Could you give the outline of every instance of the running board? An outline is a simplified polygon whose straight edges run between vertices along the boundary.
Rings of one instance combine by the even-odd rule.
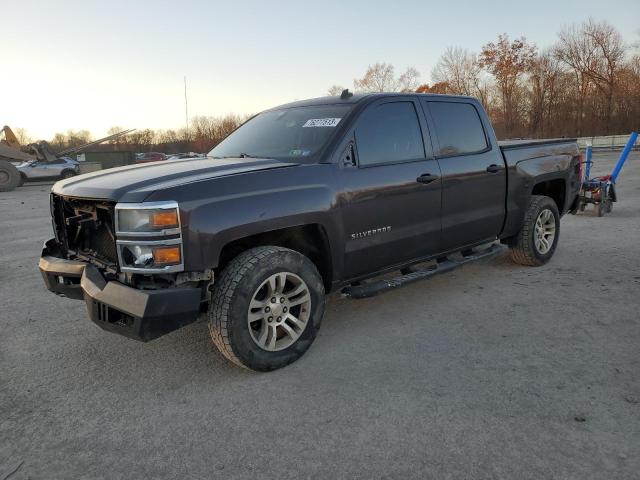
[[[435,265],[425,268],[419,269],[413,266],[402,270],[402,272],[409,272],[394,278],[379,280],[375,280],[360,284],[350,285],[342,289],[342,294],[347,297],[357,299],[366,298],[374,296],[392,289],[398,288],[414,282],[432,277],[439,274],[448,272],[471,262],[497,255],[505,251],[506,248],[494,243],[482,250],[466,250],[458,254],[454,255],[459,258],[444,257],[440,258]]]

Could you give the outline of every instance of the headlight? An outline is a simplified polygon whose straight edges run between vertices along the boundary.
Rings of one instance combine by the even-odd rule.
[[[118,244],[122,265],[120,266],[125,268],[148,269],[163,269],[166,267],[180,265],[182,262],[181,244],[174,241],[166,242],[151,242],[119,241]]]
[[[176,202],[170,202],[155,202],[134,204],[118,203],[115,208],[116,222],[116,240],[120,270],[124,272],[153,273],[166,273],[183,271],[183,262],[182,236],[178,206]]]
[[[155,232],[160,230],[175,229],[179,227],[178,213],[177,208],[166,208],[128,209],[117,209],[118,216],[117,221],[117,232],[122,233]]]

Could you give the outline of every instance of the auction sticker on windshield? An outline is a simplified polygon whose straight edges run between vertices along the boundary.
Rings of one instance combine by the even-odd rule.
[[[314,127],[333,127],[337,126],[341,118],[322,118],[318,119],[310,119],[302,126],[303,128]]]

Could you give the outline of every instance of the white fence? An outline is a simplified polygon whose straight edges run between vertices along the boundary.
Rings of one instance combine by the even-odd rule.
[[[578,144],[581,149],[584,149],[590,143],[594,149],[603,149],[618,150],[623,148],[628,140],[630,133],[625,135],[598,136],[596,137],[581,137],[577,139]],[[640,142],[636,142],[634,149],[640,149]]]

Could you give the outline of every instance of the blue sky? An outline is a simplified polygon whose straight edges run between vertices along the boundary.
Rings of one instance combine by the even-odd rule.
[[[187,75],[190,115],[223,115],[229,112],[251,113],[292,100],[323,95],[333,83],[351,87],[353,79],[362,75],[370,63],[391,62],[399,72],[412,65],[420,71],[425,82],[434,64],[448,45],[459,45],[475,51],[504,31],[513,37],[524,35],[540,47],[551,46],[562,26],[592,18],[611,22],[629,42],[640,42],[640,1],[458,1],[454,2],[402,1],[387,2],[365,1],[258,1],[236,0],[232,2],[200,1],[113,1],[105,2],[58,0],[54,2],[24,0],[16,2],[4,1],[0,7],[2,54],[0,82],[0,124],[26,128],[34,138],[49,138],[57,131],[86,128],[99,137],[113,124],[129,128],[179,128],[184,125],[183,75]]]

